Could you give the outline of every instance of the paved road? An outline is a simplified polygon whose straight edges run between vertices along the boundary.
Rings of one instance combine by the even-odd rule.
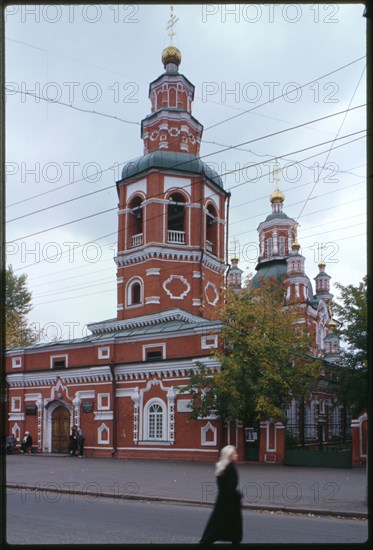
[[[172,462],[124,460],[89,458],[71,458],[63,456],[37,455],[16,455],[7,457],[7,484],[20,487],[48,488],[50,492],[54,490],[62,490],[69,493],[80,492],[84,494],[110,495],[154,499],[169,499],[177,501],[207,503],[214,502],[216,494],[216,484],[214,474],[214,465],[194,462]],[[355,516],[367,514],[367,478],[365,468],[349,469],[315,468],[246,464],[238,464],[239,474],[244,506],[255,509],[292,510],[336,515],[341,514]]]
[[[126,501],[122,499],[102,498],[87,496],[17,491],[13,490],[8,498],[7,513],[7,542],[11,544],[119,544],[148,543],[159,544],[171,543],[178,544],[197,543],[211,511],[211,506],[206,505],[192,506],[146,502]],[[341,519],[322,517],[243,510],[244,534],[243,543],[363,543],[369,534],[366,520]]]

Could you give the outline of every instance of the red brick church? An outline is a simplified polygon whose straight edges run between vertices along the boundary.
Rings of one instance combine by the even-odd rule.
[[[242,273],[234,259],[227,274],[225,255],[227,193],[218,174],[199,158],[199,153],[203,127],[192,115],[194,85],[178,71],[182,56],[177,48],[169,46],[162,53],[164,72],[150,84],[151,113],[142,120],[141,134],[144,144],[144,155],[124,166],[121,179],[116,183],[118,195],[118,250],[115,260],[117,271],[117,317],[88,325],[92,335],[82,338],[12,349],[7,351],[8,432],[15,435],[19,444],[25,432],[29,430],[38,453],[67,453],[71,426],[80,425],[85,433],[85,455],[100,457],[214,461],[221,446],[227,442],[238,446],[241,458],[245,456],[244,428],[240,422],[230,422],[222,440],[220,422],[213,416],[199,420],[191,420],[188,415],[188,395],[179,392],[177,388],[187,384],[189,375],[201,362],[213,369],[220,367],[210,354],[219,347],[220,322],[215,319],[224,284],[240,289]],[[329,307],[329,278],[322,263],[316,279],[316,294],[304,270],[304,259],[294,238],[295,221],[283,212],[284,195],[277,189],[271,196],[272,212],[259,227],[260,253],[254,285],[264,276],[285,276],[288,298],[296,295],[304,300],[308,315],[315,327],[315,338],[321,354],[332,365],[338,354],[338,341],[334,334]],[[310,397],[307,414],[330,414],[338,417],[339,406],[322,387],[317,396]],[[296,428],[297,404],[290,403],[289,412]],[[272,435],[267,442],[270,446],[277,427],[270,427]]]

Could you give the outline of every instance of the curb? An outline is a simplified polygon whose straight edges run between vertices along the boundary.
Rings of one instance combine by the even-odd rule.
[[[212,507],[214,503],[205,502],[189,499],[134,494],[122,495],[104,492],[83,491],[75,490],[53,488],[27,485],[25,484],[7,483],[6,488],[29,491],[29,492],[52,493],[90,497],[91,499],[106,498],[111,498],[115,500],[127,500],[147,502],[163,502],[169,504],[187,505],[196,506],[205,506]],[[263,512],[277,512],[289,514],[299,514],[311,516],[326,516],[338,518],[343,518],[368,519],[368,512],[354,511],[341,511],[322,509],[310,509],[270,505],[264,505],[242,504],[242,509]]]

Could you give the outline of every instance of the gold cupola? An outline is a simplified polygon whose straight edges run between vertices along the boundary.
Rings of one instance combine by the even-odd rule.
[[[270,201],[272,204],[275,203],[283,203],[285,199],[285,195],[277,186],[276,189],[271,193],[270,197]]]
[[[164,49],[162,53],[162,62],[165,68],[166,68],[167,65],[171,63],[177,65],[177,67],[180,65],[181,61],[181,53],[179,49],[172,45],[165,48]]]

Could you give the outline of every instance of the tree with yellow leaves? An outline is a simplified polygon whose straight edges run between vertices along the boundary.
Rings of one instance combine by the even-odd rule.
[[[201,364],[198,373],[191,373],[189,386],[182,391],[191,395],[191,416],[195,418],[208,416],[213,410],[221,420],[237,419],[247,423],[260,418],[284,418],[284,412],[291,399],[302,399],[316,382],[319,375],[320,362],[310,355],[314,345],[314,339],[307,324],[304,305],[298,304],[286,306],[284,300],[284,288],[282,284],[274,280],[262,281],[261,288],[247,288],[238,294],[228,291],[225,302],[219,313],[222,324],[222,347],[215,355],[221,365],[220,369],[213,372]]]

